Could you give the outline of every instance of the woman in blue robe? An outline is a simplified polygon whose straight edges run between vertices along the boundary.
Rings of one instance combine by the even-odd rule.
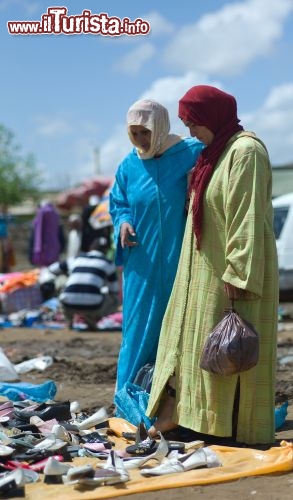
[[[170,126],[168,110],[153,100],[139,100],[131,106],[127,115],[128,134],[135,147],[124,159],[118,168],[113,187],[110,193],[110,212],[113,222],[116,247],[115,264],[123,267],[123,316],[122,339],[118,361],[116,389],[117,393],[127,382],[133,382],[138,371],[144,365],[155,361],[161,325],[176,273],[186,220],[187,178],[203,147],[202,143],[192,138],[183,139],[177,135],[169,134]]]

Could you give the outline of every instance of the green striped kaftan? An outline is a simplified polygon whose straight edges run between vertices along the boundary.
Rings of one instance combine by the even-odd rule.
[[[207,373],[199,368],[200,355],[207,335],[221,319],[225,308],[230,304],[224,291],[223,282],[227,282],[248,292],[245,300],[236,300],[235,307],[242,317],[253,324],[259,333],[260,341],[260,358],[257,366],[239,375],[240,387],[240,396],[237,429],[237,441],[249,444],[274,442],[275,375],[278,296],[278,272],[276,248],[273,230],[273,211],[271,201],[272,180],[270,163],[264,146],[252,133],[240,132],[231,138],[219,160],[204,196],[204,215],[201,248],[197,251],[195,245],[191,213],[188,217],[178,269],[173,289],[163,321],[152,388],[147,412],[148,416],[155,416],[164,387],[171,374],[176,373],[176,405],[174,420],[180,425],[198,432],[224,437],[232,435],[232,413],[238,376],[220,376]]]

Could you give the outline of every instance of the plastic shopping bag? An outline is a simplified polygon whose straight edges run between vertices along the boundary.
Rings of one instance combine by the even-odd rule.
[[[140,422],[144,422],[147,429],[152,425],[154,419],[149,419],[145,414],[146,409],[148,404],[149,394],[139,386],[129,382],[126,382],[122,389],[118,391],[115,395],[114,400],[116,406],[116,410],[115,417],[123,418],[134,425],[138,426]]]
[[[220,321],[209,335],[203,349],[200,362],[200,367],[204,370],[215,374],[224,375],[233,375],[250,369],[258,363],[259,353],[259,341],[258,334],[253,326],[249,323],[241,318],[235,310],[231,309],[226,312],[222,320]]]

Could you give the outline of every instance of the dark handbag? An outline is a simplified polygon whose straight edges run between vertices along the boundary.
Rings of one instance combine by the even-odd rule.
[[[232,305],[231,309],[227,310],[224,315],[223,319],[219,322],[208,336],[201,355],[200,366],[203,370],[216,374],[223,375],[233,375],[251,369],[258,363],[259,353],[259,336],[253,325],[241,318]]]

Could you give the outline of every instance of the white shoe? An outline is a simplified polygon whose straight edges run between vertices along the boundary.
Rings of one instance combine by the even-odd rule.
[[[208,447],[204,447],[203,449],[206,455],[207,459],[207,467],[210,468],[222,466],[222,464],[219,459],[216,453]]]
[[[109,454],[108,458],[104,466],[95,470],[93,477],[83,477],[79,479],[78,484],[93,486],[102,484],[107,485],[112,485],[128,481],[129,480],[129,476],[124,466],[123,461],[112,449]]]
[[[90,464],[87,464],[83,466],[70,467],[72,468],[68,469],[67,474],[62,476],[63,483],[66,484],[79,484],[81,480],[82,479],[87,478],[91,478],[94,476],[95,470]]]
[[[171,458],[166,458],[165,461],[158,466],[153,468],[147,469],[142,469],[141,474],[145,476],[160,475],[168,474],[173,473],[183,472],[194,469],[208,467],[217,466],[221,465],[215,453],[210,450],[206,453],[205,448],[200,448],[190,453],[179,456],[174,456],[173,451]]]
[[[30,449],[30,451],[35,450],[44,450],[42,449],[49,450],[58,450],[65,446],[67,444],[62,440],[57,438],[54,434],[50,434],[49,436],[37,443],[34,447]]]
[[[0,457],[2,457],[6,456],[6,457],[10,455],[15,451],[14,448],[11,447],[3,444],[0,444]]]
[[[24,469],[20,468],[18,468],[11,471],[10,471],[0,478],[0,497],[4,496],[9,493],[10,495],[14,491],[24,486],[26,482],[24,473]]]
[[[79,441],[78,437],[71,433],[66,430],[65,427],[59,424],[55,424],[52,429],[52,435],[53,433],[56,437],[58,439],[71,444],[74,445],[78,445]]]
[[[49,457],[45,465],[43,472],[45,476],[47,475],[54,476],[67,474],[68,470],[73,466],[62,462],[61,462],[57,460],[53,457]]]
[[[70,403],[70,413],[76,414],[75,415],[80,413],[81,411],[81,407],[79,402],[78,401],[74,401]]]
[[[79,402],[78,401],[74,401],[70,403],[70,408],[71,418],[74,420],[76,420],[79,413],[81,413],[81,407]]]
[[[164,458],[168,455],[169,451],[168,444],[162,434],[158,431],[160,437],[160,441],[158,447],[154,453],[141,457],[136,457],[124,458],[123,461],[124,465],[127,470],[141,467],[143,465],[149,461],[149,460],[154,459],[161,463]]]
[[[121,482],[119,473],[114,471],[102,468],[99,468],[94,471],[94,475],[92,477],[88,476],[88,477],[85,476],[79,479],[76,483],[80,485],[94,486],[110,484],[115,484]]]
[[[129,480],[129,475],[125,467],[125,465],[123,459],[118,456],[114,450],[110,450],[109,456],[106,463],[104,467],[104,469],[111,470],[113,470],[113,472],[118,473],[120,477],[113,481],[107,481],[107,484],[114,484],[122,482],[125,482]]]
[[[107,411],[105,407],[102,407],[96,412],[95,413],[84,420],[80,422],[76,421],[72,422],[81,430],[86,430],[91,428],[101,423],[106,421],[108,419],[108,415]]]

